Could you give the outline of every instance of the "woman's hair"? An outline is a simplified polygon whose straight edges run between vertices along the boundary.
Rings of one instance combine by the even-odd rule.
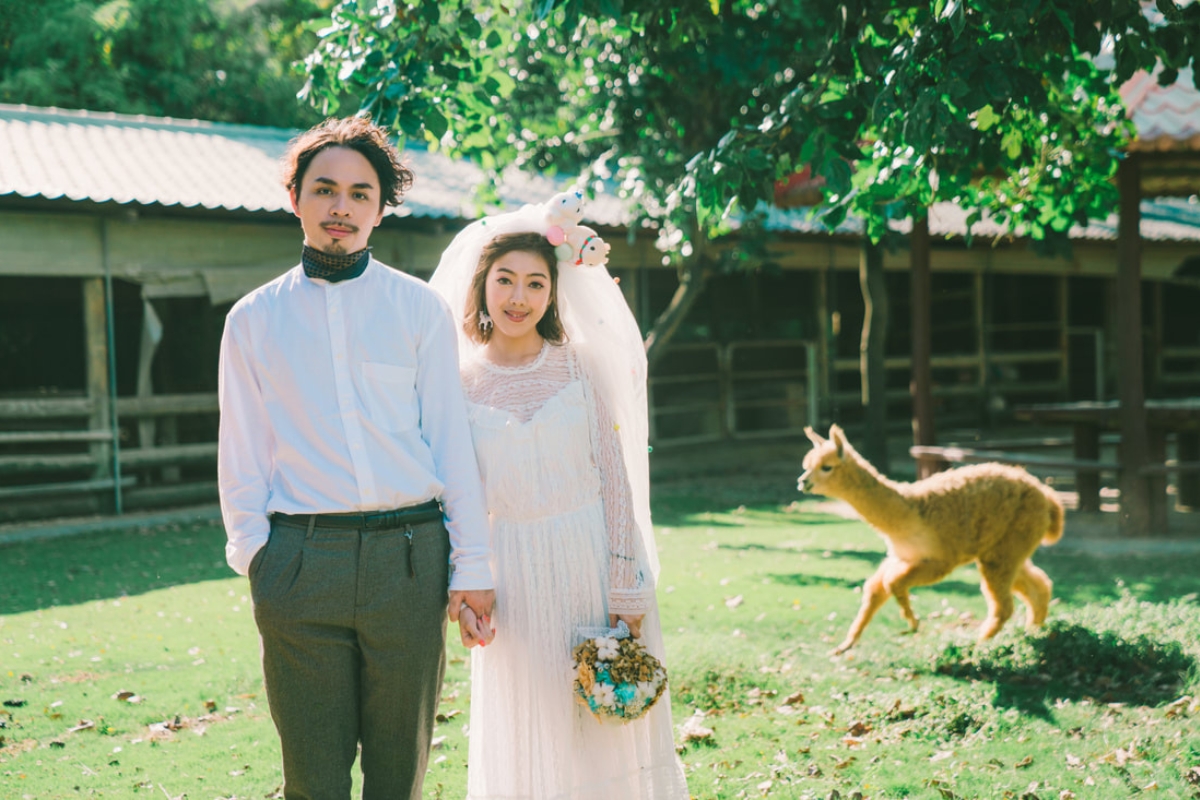
[[[291,140],[283,159],[284,186],[291,192],[298,192],[305,173],[314,157],[323,150],[332,147],[342,147],[354,150],[366,158],[376,172],[380,185],[380,208],[389,205],[396,206],[402,202],[401,197],[412,185],[414,178],[412,171],[402,163],[400,153],[388,138],[386,131],[363,117],[331,118]]]
[[[536,325],[537,332],[547,341],[557,345],[567,339],[558,312],[557,293],[558,273],[555,249],[543,234],[532,232],[500,234],[488,242],[483,249],[468,291],[464,310],[463,329],[470,340],[482,344],[490,340],[494,328],[490,325],[481,325],[481,316],[487,314],[486,287],[488,275],[493,264],[502,257],[513,252],[527,252],[539,257],[547,264],[550,281],[550,298],[545,313]]]

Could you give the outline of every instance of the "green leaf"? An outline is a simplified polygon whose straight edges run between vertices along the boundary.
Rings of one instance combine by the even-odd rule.
[[[977,113],[975,120],[977,129],[982,132],[988,130],[996,124],[1000,118],[994,111],[990,103],[981,108]]]
[[[426,130],[439,140],[444,136],[448,129],[448,123],[446,119],[442,114],[435,110],[428,111],[424,118],[424,123]]]

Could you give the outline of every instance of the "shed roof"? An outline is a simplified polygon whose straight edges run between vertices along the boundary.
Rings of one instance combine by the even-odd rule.
[[[91,202],[255,212],[289,212],[288,196],[282,185],[279,160],[296,130],[199,121],[0,104],[0,194]],[[418,178],[400,206],[388,212],[401,217],[469,219],[477,216],[472,191],[486,176],[476,165],[410,144],[404,156]],[[548,178],[513,171],[500,188],[501,198],[510,205],[542,201],[564,187]],[[601,198],[588,204],[588,219],[602,225],[620,225],[626,220],[621,204],[614,198]]]
[[[289,201],[281,182],[279,159],[296,130],[200,121],[0,104],[0,195],[151,206],[276,213],[288,213]],[[463,220],[478,216],[472,191],[486,176],[475,164],[409,145],[405,157],[418,177],[401,207],[388,211],[395,216]],[[1200,241],[1200,206],[1193,200],[1159,198],[1143,202],[1142,234],[1145,239],[1165,241]],[[499,189],[501,197],[509,206],[542,201],[565,186],[547,177],[512,171]],[[966,232],[966,213],[949,202],[937,205],[929,216],[934,236],[963,236]],[[767,227],[779,231],[820,234],[826,230],[805,211],[770,210]],[[618,198],[607,194],[588,203],[588,220],[598,225],[623,226],[631,217]],[[1115,239],[1116,216],[1071,232],[1076,238]],[[1161,122],[1175,131],[1200,130],[1200,102],[1176,122]],[[1000,234],[998,228],[984,219],[972,232],[982,237]],[[861,224],[850,218],[835,232],[853,236],[861,232]],[[1169,103],[1154,104],[1148,118],[1163,120]],[[1141,107],[1150,108],[1155,89],[1149,87]]]

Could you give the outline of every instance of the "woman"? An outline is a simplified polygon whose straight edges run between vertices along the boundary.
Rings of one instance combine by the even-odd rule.
[[[674,749],[668,694],[641,719],[623,725],[598,722],[573,699],[571,657],[577,628],[615,625],[621,619],[660,660],[664,653],[653,590],[657,563],[649,521],[646,452],[645,359],[638,330],[619,291],[602,266],[558,266],[570,247],[572,263],[581,247],[608,250],[591,231],[576,225],[577,211],[563,213],[557,197],[552,203],[476,222],[459,235],[444,256],[431,282],[462,317],[461,371],[491,520],[496,580],[495,640],[473,650],[468,786],[469,800],[687,799],[689,793]],[[467,614],[461,628],[467,645],[477,642]]]

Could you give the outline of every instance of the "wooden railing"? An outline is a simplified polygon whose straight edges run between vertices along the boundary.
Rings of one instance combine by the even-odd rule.
[[[0,399],[0,497],[10,507],[29,497],[32,502],[31,515],[37,516],[38,504],[59,502],[56,498],[90,498],[90,502],[103,504],[103,497],[113,492],[117,484],[112,475],[111,447],[115,441],[111,428],[85,428],[97,407],[92,398],[54,398]],[[214,480],[180,482],[175,487],[147,485],[148,470],[173,469],[217,462],[217,442],[129,446],[119,446],[120,486],[134,508],[163,497],[184,501],[216,498]],[[216,393],[117,398],[117,416],[122,429],[136,431],[138,422],[148,419],[167,420],[193,415],[217,414],[218,405]]]
[[[657,444],[677,444],[774,436],[801,431],[806,424],[814,424],[819,405],[816,348],[811,342],[796,340],[764,340],[723,344],[703,343],[672,345],[649,380],[651,416],[651,441]]]

